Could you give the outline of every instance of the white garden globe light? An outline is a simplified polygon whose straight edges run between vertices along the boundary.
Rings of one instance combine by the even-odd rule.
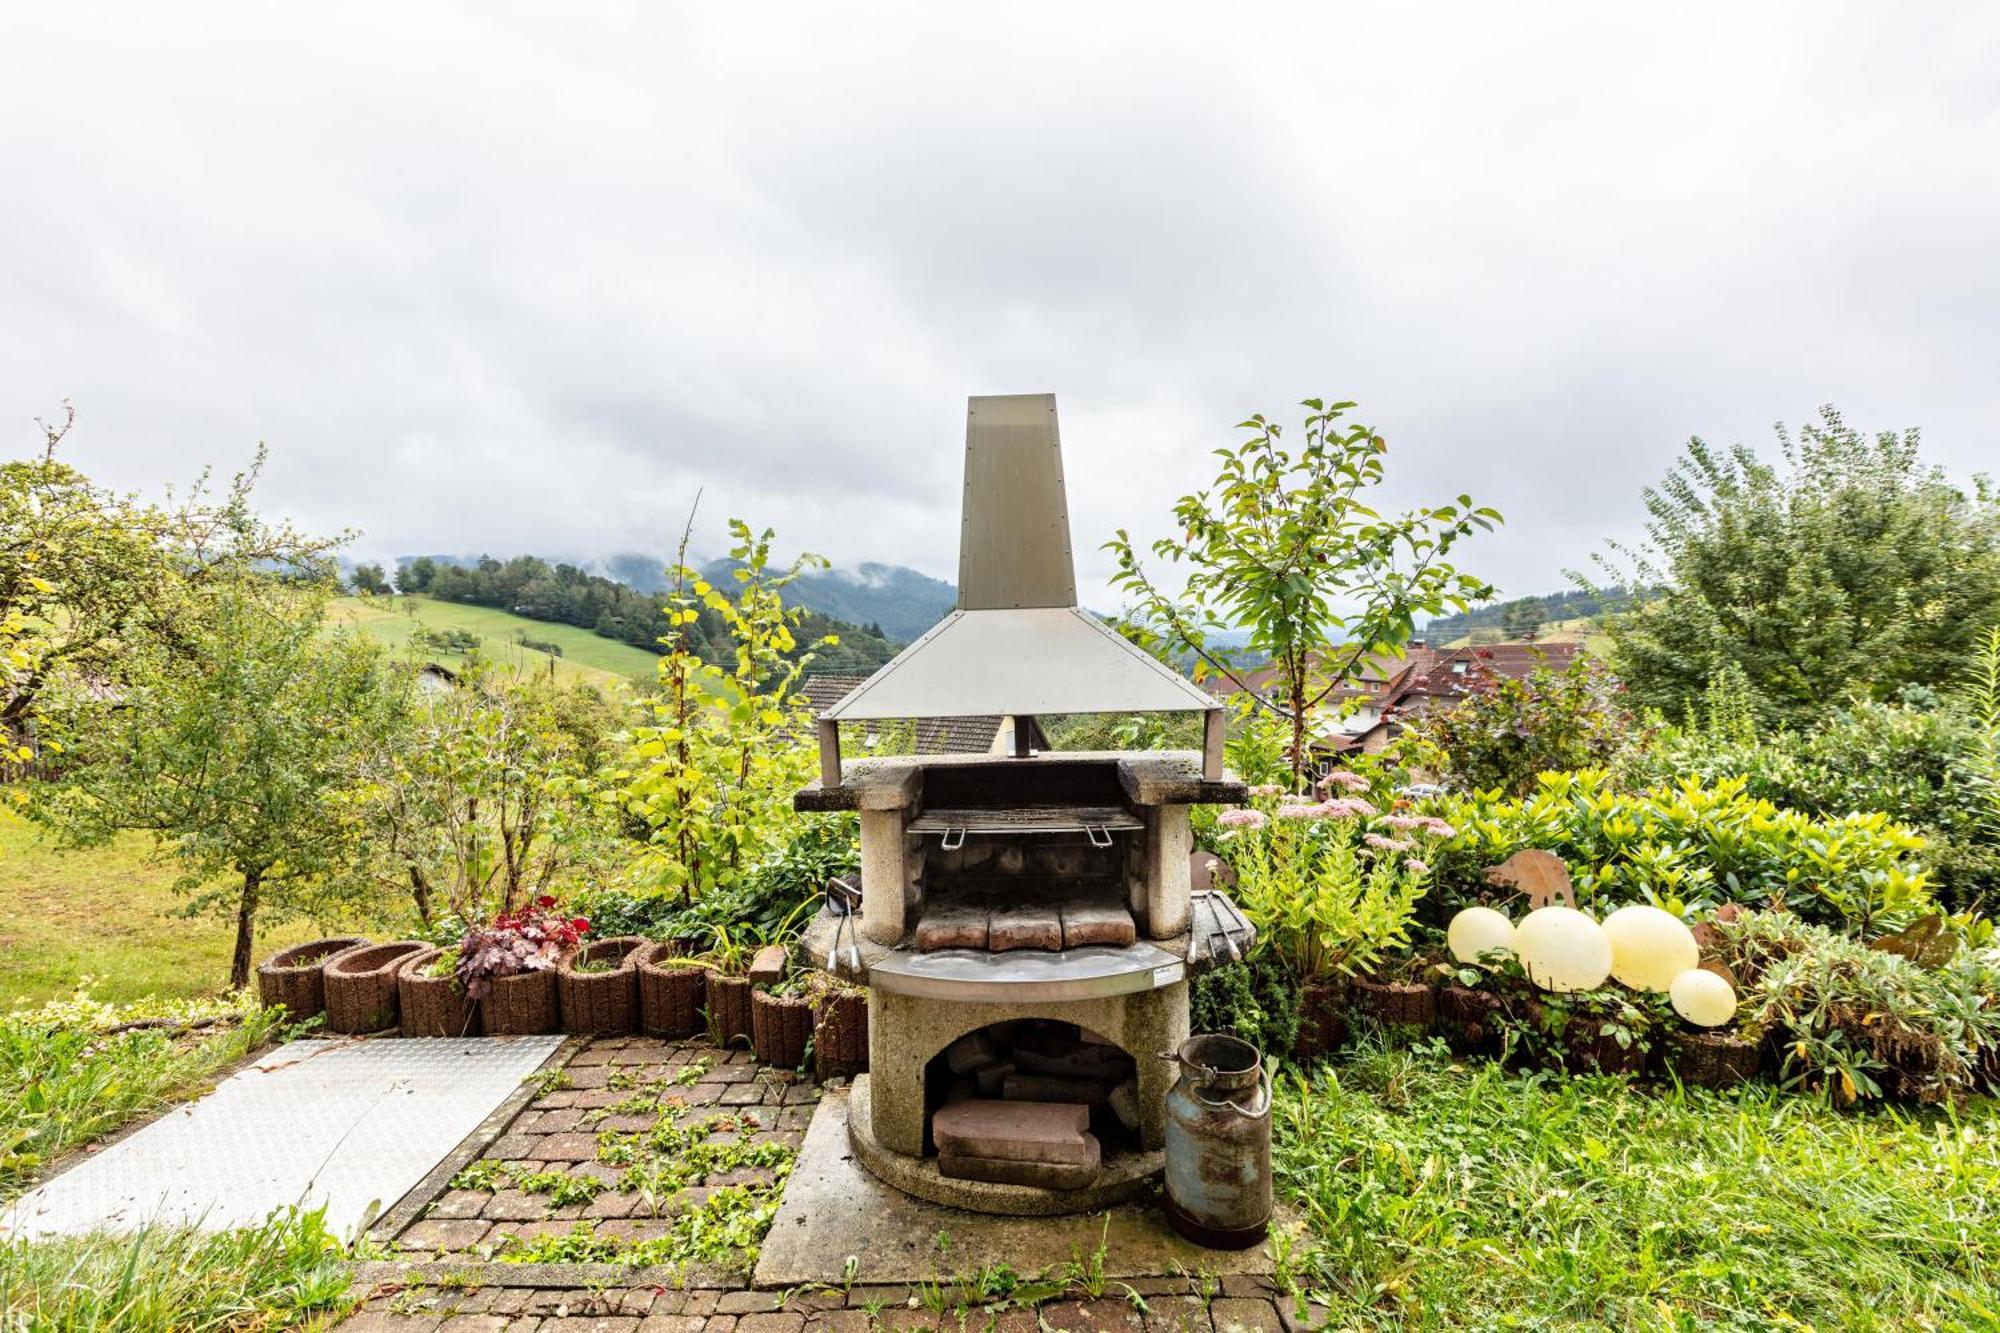
[[[1590,990],[1601,986],[1611,973],[1612,946],[1602,927],[1589,916],[1572,908],[1550,905],[1529,913],[1515,929],[1515,949],[1530,980],[1544,990],[1561,993]]]
[[[1679,1015],[1696,1026],[1711,1028],[1724,1025],[1733,1017],[1737,1004],[1735,991],[1728,981],[1715,973],[1699,968],[1691,968],[1674,978],[1669,987],[1670,1003]]]
[[[1505,915],[1490,907],[1474,906],[1463,909],[1454,916],[1448,926],[1447,945],[1453,957],[1461,963],[1477,963],[1486,954],[1497,951],[1512,955],[1515,950],[1515,926]]]
[[[1659,908],[1646,905],[1630,905],[1612,912],[1601,925],[1613,948],[1611,975],[1624,985],[1638,990],[1666,992],[1676,977],[1699,964],[1699,948],[1691,931],[1681,920]]]

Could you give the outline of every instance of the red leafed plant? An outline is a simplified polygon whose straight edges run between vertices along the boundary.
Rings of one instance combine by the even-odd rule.
[[[553,911],[556,904],[553,897],[543,896],[516,912],[499,914],[490,926],[472,928],[461,942],[457,975],[469,999],[484,998],[493,980],[539,970],[554,970],[564,952],[578,943],[590,928],[587,918],[565,917]]]

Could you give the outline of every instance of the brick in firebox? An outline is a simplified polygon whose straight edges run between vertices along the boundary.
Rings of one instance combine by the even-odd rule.
[[[1096,1142],[1087,1132],[1089,1118],[1087,1106],[1023,1101],[968,1100],[951,1103],[938,1109],[932,1117],[932,1133],[941,1155],[1060,1164],[1096,1163],[1098,1151]]]
[[[1130,946],[1136,939],[1136,929],[1130,912],[1121,907],[1105,904],[1065,903],[1060,909],[1063,947],[1067,949],[1094,945],[1118,947]]]
[[[1079,1164],[1059,1164],[967,1157],[941,1153],[938,1159],[939,1172],[943,1177],[1060,1190],[1079,1189],[1095,1181],[1100,1169],[1098,1142],[1093,1136],[1085,1135],[1093,1151],[1093,1160]]]
[[[1058,910],[1054,905],[1025,904],[994,909],[989,924],[989,948],[996,952],[1024,949],[1059,951],[1063,946],[1063,932]]]

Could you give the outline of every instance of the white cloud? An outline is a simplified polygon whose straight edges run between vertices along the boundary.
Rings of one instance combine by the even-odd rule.
[[[1469,565],[1515,592],[1551,587],[1605,535],[1633,530],[1639,495],[1690,433],[1756,442],[1831,399],[1864,427],[1924,426],[1932,455],[1961,473],[1983,464],[1999,395],[2000,282],[1989,254],[2000,208],[2000,15],[1976,9],[1917,15],[1877,7],[1454,8],[1357,14],[1323,7],[634,7],[611,10],[351,5],[335,12],[251,6],[14,9],[0,24],[0,449],[30,446],[32,417],[76,400],[75,461],[118,485],[148,486],[273,445],[265,502],[321,527],[363,527],[362,552],[662,549],[701,486],[707,544],[737,512],[850,565],[874,559],[952,575],[964,395],[1052,388],[1061,400],[1076,541],[1087,590],[1108,568],[1093,547],[1117,525],[1155,532],[1241,416],[1324,392],[1352,398],[1392,442],[1395,499],[1470,492],[1508,512],[1508,528],[1467,550]]]

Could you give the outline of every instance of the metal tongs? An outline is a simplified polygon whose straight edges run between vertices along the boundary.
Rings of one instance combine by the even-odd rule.
[[[1204,949],[1210,958],[1226,954],[1229,962],[1241,961],[1245,943],[1254,936],[1254,927],[1226,894],[1213,890],[1202,890],[1192,894],[1191,915],[1194,924],[1189,943],[1188,962],[1198,961]],[[1202,923],[1205,910],[1208,924]]]
[[[827,908],[838,918],[827,958],[827,970],[835,970],[843,931],[847,935],[851,970],[858,974],[861,968],[855,919],[862,901],[861,886],[845,876],[836,876],[829,879],[825,886]]]

